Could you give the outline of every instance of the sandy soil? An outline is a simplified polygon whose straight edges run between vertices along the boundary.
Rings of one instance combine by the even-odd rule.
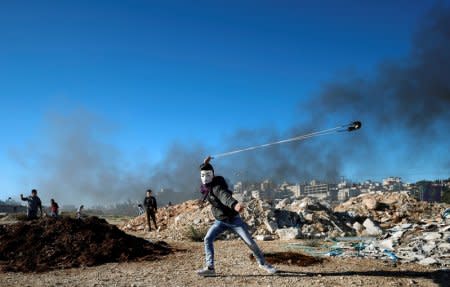
[[[249,259],[250,252],[244,244],[238,240],[231,241],[219,241],[215,242],[216,252],[216,267],[218,276],[210,278],[200,278],[194,271],[202,267],[204,258],[202,243],[190,242],[168,242],[179,251],[158,261],[150,262],[112,263],[99,266],[54,271],[43,273],[0,273],[0,286],[130,286],[259,286],[395,286],[450,286],[450,271],[446,269],[439,269],[412,264],[401,264],[395,267],[388,261],[353,258],[328,258],[324,262],[302,267],[283,264],[275,265],[281,271],[276,275],[268,275],[258,268],[255,262]],[[271,242],[257,242],[265,252],[286,252],[287,242],[273,241]]]

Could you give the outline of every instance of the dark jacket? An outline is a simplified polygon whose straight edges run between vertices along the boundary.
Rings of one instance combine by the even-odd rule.
[[[144,201],[144,205],[146,209],[146,210],[155,211],[156,213],[157,209],[157,203],[155,197],[151,196],[149,197],[145,197]]]
[[[222,221],[226,221],[233,218],[239,214],[234,208],[238,201],[232,197],[232,192],[228,188],[228,186],[224,178],[220,176],[215,176],[212,182],[206,185],[209,190],[208,195],[207,193],[206,198],[212,206],[211,210],[214,217],[218,220]]]
[[[38,209],[38,207],[41,211],[41,216],[42,214],[42,204],[40,198],[37,196],[32,197],[34,196],[22,197],[21,195],[21,199],[28,202],[27,215],[29,218],[33,218],[37,217]]]

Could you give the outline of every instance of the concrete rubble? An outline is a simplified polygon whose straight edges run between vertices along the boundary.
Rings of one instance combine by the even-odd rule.
[[[351,252],[342,252],[335,250],[329,254],[340,256],[360,256],[389,259],[396,262],[416,262],[426,265],[437,265],[448,266],[450,257],[450,233],[449,220],[444,217],[443,212],[448,209],[448,205],[435,203],[420,202],[403,192],[390,192],[388,193],[368,193],[352,198],[333,209],[329,203],[307,197],[301,199],[287,198],[277,201],[267,201],[255,198],[245,202],[246,208],[242,215],[254,238],[258,240],[285,240],[327,238],[331,239],[355,237],[357,242],[339,242],[337,247]],[[180,204],[159,209],[157,215],[159,231],[153,235],[159,239],[180,240],[188,240],[192,229],[205,233],[214,221],[208,204],[203,204],[194,199]],[[146,219],[144,214],[124,224],[121,229],[125,231],[142,231],[146,229]],[[232,233],[223,235],[222,239],[231,239],[237,237]],[[356,243],[359,251],[354,253]]]
[[[424,222],[417,224],[399,224],[385,231],[383,236],[376,238],[357,238],[352,242],[339,242],[338,247],[346,251],[341,254],[343,256],[359,256],[391,260],[395,263],[400,262],[404,263],[409,262],[416,262],[423,265],[427,265],[450,266],[450,226],[441,222]],[[355,242],[358,242],[359,252],[355,252]]]

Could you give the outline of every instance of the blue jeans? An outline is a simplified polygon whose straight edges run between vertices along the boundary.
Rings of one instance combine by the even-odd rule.
[[[216,237],[226,230],[230,229],[239,235],[246,245],[250,248],[253,253],[255,257],[257,262],[262,265],[265,264],[265,260],[263,254],[251,236],[246,225],[243,221],[240,216],[236,216],[228,221],[222,221],[216,220],[210,228],[207,233],[204,239],[205,251],[206,266],[210,267],[214,267],[214,250],[213,243]]]

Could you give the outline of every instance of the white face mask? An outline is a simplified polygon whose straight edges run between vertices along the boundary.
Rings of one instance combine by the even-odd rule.
[[[212,170],[201,170],[200,173],[201,180],[202,184],[207,184],[213,181],[214,174]]]

